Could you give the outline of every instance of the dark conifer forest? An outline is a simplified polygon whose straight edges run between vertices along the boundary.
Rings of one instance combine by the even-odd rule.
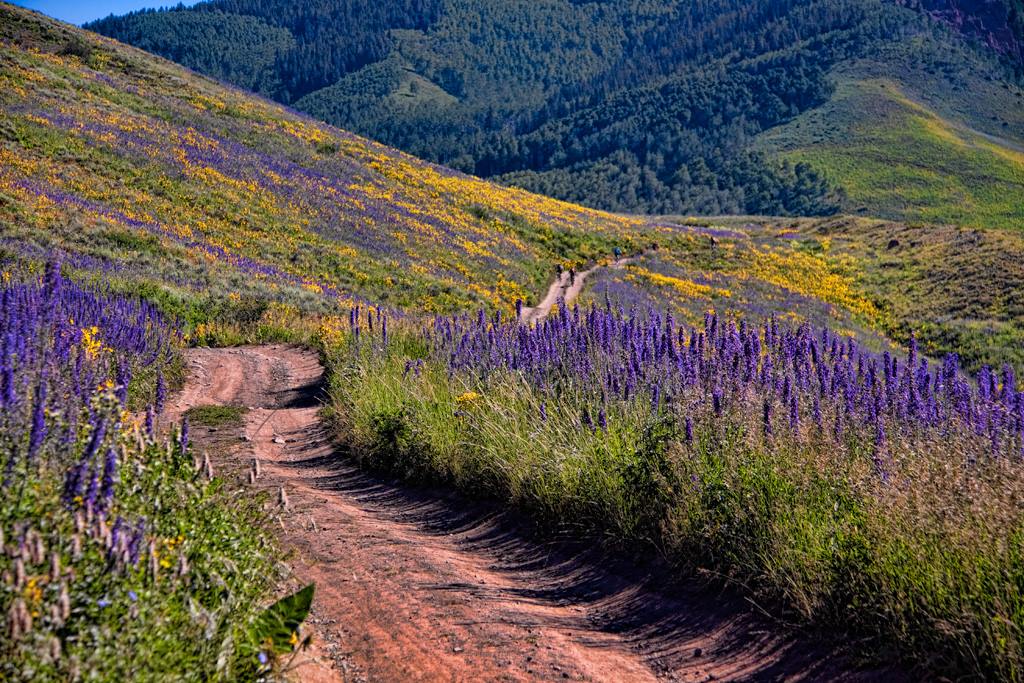
[[[834,92],[834,71],[870,60],[892,73],[905,73],[908,87],[931,78],[922,89],[951,88],[965,77],[1020,86],[1023,25],[1021,0],[971,1],[953,7],[945,0],[708,0],[704,2],[542,0],[343,0],[296,3],[284,0],[214,0],[186,8],[141,12],[94,22],[88,28],[169,58],[211,76],[257,92],[317,117],[417,155],[467,172],[616,212],[824,215],[844,207],[844,181],[803,162],[772,155],[756,144],[759,135],[825,103]]]

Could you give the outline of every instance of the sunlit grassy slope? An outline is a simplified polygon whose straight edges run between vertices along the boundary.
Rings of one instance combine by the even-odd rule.
[[[912,88],[895,79],[860,71],[838,74],[836,91],[828,103],[764,134],[759,144],[781,157],[796,162],[806,162],[826,175],[845,192],[844,211],[904,220],[946,223],[985,228],[1024,228],[1024,147],[1014,136],[1020,128],[1019,111],[986,109],[988,103],[999,100],[986,91],[1000,86],[981,81],[951,95],[946,102],[921,102]],[[967,106],[973,92],[978,101],[974,107]],[[975,130],[983,116],[986,131]]]
[[[0,5],[0,210],[6,249],[22,254],[25,242],[58,247],[99,260],[114,271],[126,267],[183,290],[219,289],[223,295],[266,285],[363,298],[396,308],[436,312],[479,305],[510,308],[518,297],[527,299],[542,288],[556,259],[585,261],[607,251],[614,239],[626,246],[642,220],[615,217],[470,178],[422,162],[211,81],[143,53],[7,5]]]
[[[606,292],[613,299],[651,303],[667,307],[690,322],[698,321],[707,308],[756,320],[767,314],[826,325],[852,335],[876,350],[883,350],[889,338],[906,344],[913,333],[926,351],[936,356],[955,350],[972,370],[1009,361],[1024,368],[1024,299],[1018,295],[1024,285],[1024,234],[1018,231],[973,229],[954,226],[920,225],[854,217],[811,219],[748,217],[723,217],[698,221],[717,239],[694,240],[689,247],[650,252],[625,269],[604,272],[595,280],[590,298],[602,300]]]
[[[328,362],[333,423],[338,438],[367,462],[416,479],[441,481],[537,513],[538,519],[645,548],[652,542],[687,569],[709,568],[813,621],[852,627],[875,642],[897,642],[921,662],[978,677],[1020,678],[1020,586],[1006,577],[1020,575],[1020,433],[1009,414],[1010,369],[974,386],[949,361],[938,376],[912,351],[876,375],[877,359],[859,350],[885,351],[916,333],[927,356],[958,350],[969,365],[1023,362],[1024,232],[907,224],[868,219],[646,218],[611,215],[497,186],[419,161],[125,47],[0,3],[0,278],[18,283],[59,253],[68,280],[148,297],[173,314],[189,343],[231,343],[272,338],[315,343]],[[863,79],[837,91],[835,115],[853,115],[869,94],[889,114],[848,140],[829,138],[836,153],[821,160],[899,168],[909,149],[941,177],[923,196],[960,181],[998,226],[1012,215],[1018,157],[919,105],[885,81]],[[532,304],[548,285],[556,263],[579,269],[610,260],[616,247],[633,260],[596,271],[582,299],[609,309],[564,312],[530,329],[498,319],[521,298]],[[892,158],[841,150],[866,138]],[[457,314],[436,320],[427,339],[422,315],[443,311]],[[862,191],[882,192],[870,173]]]
[[[608,256],[615,246],[632,253],[657,243],[664,253],[688,254],[706,242],[709,234],[677,223],[606,214],[491,184],[430,165],[214,82],[130,48],[7,5],[0,5],[0,215],[7,258],[37,256],[54,247],[69,252],[71,267],[133,289],[141,284],[167,298],[272,296],[305,307],[358,299],[413,312],[440,312],[484,306],[510,311],[519,297],[530,303],[545,290],[557,263],[580,266]],[[741,234],[722,234],[724,249]],[[758,270],[743,273],[744,278],[759,278]]]
[[[72,273],[158,300],[191,327],[233,319],[247,325],[287,308],[291,315],[336,309],[356,300],[416,314],[487,308],[511,313],[518,298],[531,305],[546,289],[556,263],[581,268],[610,257],[613,248],[643,256],[624,269],[598,271],[582,300],[668,309],[696,323],[707,309],[757,319],[769,314],[834,327],[878,349],[918,332],[931,352],[962,351],[969,363],[1018,358],[1022,334],[1012,292],[1024,282],[1022,241],[1002,231],[971,237],[984,247],[963,252],[960,231],[857,221],[806,222],[664,220],[606,214],[489,183],[429,164],[313,120],[125,46],[9,5],[0,5],[0,262],[22,261],[39,267],[51,250],[63,251]],[[894,111],[910,111],[927,135],[952,148],[1000,149],[977,136],[961,141],[938,124],[945,121],[898,97],[895,88],[879,80],[840,89],[836,99],[872,91]],[[995,216],[1008,216],[1021,196],[1012,186],[1018,155],[991,151],[991,166],[1007,177],[1005,187],[980,208]],[[979,256],[965,267],[981,291],[971,303],[942,289],[947,268],[962,253]],[[929,248],[886,250],[887,234],[895,230],[904,246],[921,243]],[[939,170],[956,158],[942,152],[933,159]],[[975,194],[985,188],[965,176],[963,184]],[[981,343],[991,333],[999,343]]]

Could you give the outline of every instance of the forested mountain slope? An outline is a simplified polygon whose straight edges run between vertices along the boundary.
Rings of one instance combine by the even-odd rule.
[[[605,665],[613,648],[654,678],[788,676],[780,652],[802,669],[812,648],[771,636],[798,620],[863,656],[917,662],[923,677],[1015,681],[1024,669],[1024,513],[1024,394],[1017,390],[1024,349],[1024,232],[841,217],[764,219],[619,216],[502,186],[409,156],[103,36],[0,2],[0,519],[1,680],[258,680],[297,670],[296,651],[315,638],[348,673],[353,642],[389,667],[372,680],[395,680],[392,652],[459,662],[444,679],[488,678],[489,671],[631,680]],[[935,197],[951,173],[995,222],[1012,209],[1018,108],[1008,105],[992,54],[916,35],[827,70],[789,51],[801,43],[780,32],[775,55],[742,57],[754,44],[718,54],[734,66],[665,73],[637,86],[635,103],[582,49],[553,56],[565,78],[588,69],[610,94],[545,114],[541,102],[556,81],[507,69],[490,94],[532,92],[535,120],[490,153],[495,170],[582,183],[593,171],[584,149],[545,163],[567,139],[657,167],[658,138],[644,139],[648,156],[620,147],[655,129],[730,142],[697,148],[685,193],[703,173],[725,202],[761,185],[766,200],[809,201],[827,191],[801,161],[862,182],[843,201],[889,201],[883,170],[915,178]],[[374,61],[356,68],[366,84],[394,77],[388,101],[396,112],[460,110],[470,95],[393,50],[354,29],[347,36]],[[947,83],[923,94],[892,75],[890,56],[913,66],[921,45],[976,60],[919,66],[920,83]],[[718,588],[727,583],[776,616],[764,629],[731,615],[709,621],[691,605],[749,604]],[[529,555],[495,522],[501,509],[552,540],[573,539],[565,556],[539,534]],[[254,44],[273,68],[281,38],[304,44],[296,29],[270,26]],[[468,497],[444,496],[453,535],[420,494],[445,487]],[[602,579],[607,554],[562,562],[586,546],[623,556]],[[850,667],[831,658],[802,678],[828,679]],[[570,48],[529,27],[531,49]],[[695,576],[717,582],[711,594],[678,584]],[[309,346],[195,350],[271,341]],[[574,669],[565,663],[585,647],[601,655]],[[386,609],[359,610],[363,596],[386,596]],[[228,30],[197,13],[194,32]],[[738,644],[760,633],[757,647],[737,661]],[[863,22],[896,31],[882,11]],[[343,85],[353,97],[371,92],[352,79]],[[672,26],[651,2],[651,25]],[[541,170],[511,164],[534,155]],[[476,542],[483,532],[501,558]]]
[[[122,291],[143,293],[188,322],[199,339],[225,320],[260,321],[274,327],[283,311],[335,310],[339,302],[365,301],[412,314],[486,309],[512,315],[517,300],[534,307],[546,291],[558,265],[583,271],[610,257],[615,248],[634,257],[610,288],[623,307],[657,305],[696,325],[708,309],[759,317],[772,313],[840,327],[873,349],[916,335],[929,354],[955,350],[972,369],[983,363],[1021,362],[1022,312],[1013,295],[1024,278],[1024,233],[880,224],[865,220],[779,223],[765,230],[763,219],[744,219],[723,229],[720,221],[612,215],[512,189],[423,162],[97,35],[81,32],[0,2],[0,267],[62,253],[67,268]],[[981,195],[985,170],[964,178],[962,188],[995,209],[1021,200],[1009,188],[1012,159],[981,134],[925,115],[928,106],[905,98],[881,131],[910,130],[903,116],[941,146],[930,150],[952,169],[981,153],[1006,177],[992,176],[989,184],[1004,183],[1002,195]],[[884,102],[897,96],[891,81],[876,80],[874,90],[838,87],[827,104],[772,130],[775,137],[756,140],[770,155],[790,155],[796,164],[825,144],[807,146],[835,117],[814,118],[866,93]],[[872,165],[879,179],[860,187],[865,202],[883,198],[885,159],[858,153],[865,140],[834,134],[826,144],[848,150],[842,158]],[[404,75],[404,92],[424,91],[419,76]],[[847,83],[867,77],[864,72],[841,74]],[[406,69],[390,60],[371,69]],[[953,193],[936,175],[931,186]]]
[[[898,206],[863,193],[862,167],[838,168],[815,154],[821,137],[844,138],[862,103],[835,95],[846,84],[881,74],[939,117],[998,138],[993,144],[1009,150],[1024,137],[1024,95],[1020,89],[1022,18],[1018,0],[891,2],[887,0],[716,0],[698,5],[652,0],[617,2],[466,0],[345,0],[301,5],[280,0],[212,0],[192,7],[111,17],[89,27],[420,156],[478,175],[605,209],[659,213],[823,214],[856,210],[892,218],[945,217],[967,224],[1006,226],[1018,222],[1024,209],[1018,204],[950,210],[951,199],[925,193]],[[762,141],[766,133],[818,110],[826,103],[840,107],[824,129],[811,125],[805,138],[784,146]],[[887,142],[896,163],[919,164],[913,137],[898,137]],[[1012,165],[1013,187],[1021,190],[1019,159]],[[936,182],[953,177],[946,168]]]

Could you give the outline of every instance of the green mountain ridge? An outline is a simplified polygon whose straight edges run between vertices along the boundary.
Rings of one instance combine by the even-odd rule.
[[[787,134],[779,128],[821,118],[822,107],[841,122],[855,115],[861,105],[835,95],[853,72],[876,73],[950,121],[1005,140],[1007,150],[1023,140],[1019,9],[1014,0],[970,0],[950,10],[940,2],[896,3],[879,0],[788,0],[784,2],[719,0],[695,7],[653,0],[623,2],[412,0],[347,0],[322,6],[295,6],[275,0],[213,0],[188,8],[143,12],[97,21],[87,27],[273,98],[326,121],[459,170],[599,208],[628,212],[715,214],[732,213],[810,215],[855,211],[895,219],[949,220],[968,225],[1010,227],[1021,217],[1019,203],[991,209],[924,192],[901,207],[862,191],[864,169],[848,172],[823,160],[825,147],[795,151],[776,143]],[[915,139],[898,137],[887,142],[899,163],[914,163]],[[226,54],[216,46],[227,35],[236,47]],[[1001,194],[1005,188],[997,182],[982,193]]]
[[[620,652],[646,652],[644,643],[673,654],[632,670],[682,676],[710,669],[692,653],[693,633],[725,633],[720,653],[735,672],[735,647],[750,629],[727,612],[724,631],[686,596],[706,595],[713,613],[745,596],[779,616],[751,650],[749,676],[784,675],[771,652],[791,652],[800,670],[810,651],[800,633],[790,642],[785,623],[818,630],[843,648],[803,677],[860,676],[866,661],[922,667],[909,673],[978,680],[1013,680],[1024,668],[1024,233],[855,217],[767,218],[611,214],[503,186],[423,161],[150,54],[0,1],[0,613],[9,616],[0,642],[0,681],[267,680],[297,670],[296,650],[322,636],[366,644],[369,678],[394,680],[392,651],[371,634],[421,631],[408,597],[423,587],[444,629],[463,614],[452,614],[448,576],[395,589],[394,612],[350,620],[351,597],[328,589],[349,571],[332,564],[306,578],[289,560],[314,544],[347,559],[345,540],[306,527],[328,496],[361,495],[368,480],[350,466],[378,469],[389,487],[398,478],[491,501],[536,529],[637,563],[636,583],[613,571],[611,600],[629,599],[595,622],[595,634],[625,633]],[[1011,192],[1017,152],[999,131],[1017,125],[1013,107],[991,108],[988,123],[962,124],[957,111],[975,102],[1001,102],[999,85],[973,79],[942,102],[923,97],[863,62],[855,70],[802,63],[796,53],[742,60],[742,69],[656,77],[634,110],[622,93],[542,125],[576,126],[608,158],[636,127],[686,115],[708,179],[741,168],[754,178],[718,188],[722,203],[758,187],[758,162],[793,155],[788,172],[812,191],[832,192],[798,155],[835,149],[825,158],[883,166],[890,137],[915,133],[921,166],[963,176],[967,191],[989,175]],[[394,111],[457,110],[473,93],[454,81],[426,80],[400,55],[366,63],[341,80],[355,94],[381,92]],[[497,641],[488,634],[450,655],[449,678],[537,672],[538,632],[569,644],[546,655],[565,670],[581,643],[577,606],[554,615],[560,630],[522,630],[519,662],[490,657],[495,669],[479,669],[471,656]],[[385,551],[357,564],[359,577],[393,575],[389,539],[403,540],[410,521],[400,496],[396,537],[377,538],[379,515],[352,538],[374,538]],[[684,601],[633,631],[635,610],[676,594],[675,580],[713,580],[713,592],[681,586]],[[297,631],[317,584],[317,614],[336,614],[344,629],[325,633],[318,618]],[[768,200],[809,201],[793,185],[759,178]],[[335,463],[357,474],[358,486],[326,486]],[[609,661],[603,635],[593,664],[562,673],[582,678]],[[593,572],[570,561],[592,603]],[[648,599],[649,558],[665,564]],[[290,345],[186,351],[185,346]],[[989,165],[968,176],[960,165],[986,158]],[[436,639],[425,633],[424,656],[437,657]],[[272,467],[285,466],[303,481],[279,479]],[[580,148],[572,181],[589,171]],[[537,580],[531,559],[519,587]],[[859,190],[870,199],[882,186],[865,182]],[[758,139],[759,120],[779,137]],[[544,558],[552,546],[539,534],[536,545]],[[379,596],[381,582],[367,583],[366,595]]]

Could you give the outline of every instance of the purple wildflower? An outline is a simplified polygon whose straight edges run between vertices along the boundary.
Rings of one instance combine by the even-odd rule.
[[[36,387],[31,430],[27,454],[27,462],[31,465],[39,451],[47,432],[47,428],[45,419],[46,385],[47,378],[44,371]]]

